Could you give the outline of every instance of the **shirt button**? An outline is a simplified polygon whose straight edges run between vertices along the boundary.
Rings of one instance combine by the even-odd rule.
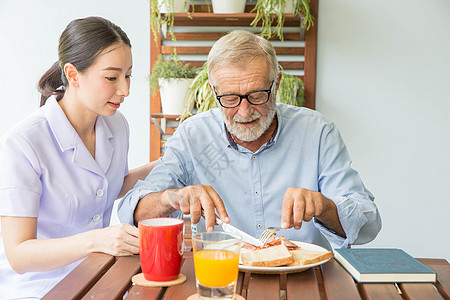
[[[257,158],[256,157],[254,154],[252,157],[253,160]]]
[[[262,224],[258,224],[257,226],[259,230],[260,229],[262,228]]]
[[[254,191],[254,194],[257,195],[258,195],[259,192],[258,191]]]
[[[104,194],[104,191],[102,189],[98,189],[96,193],[97,197],[101,198]]]
[[[100,221],[101,217],[101,215],[99,214],[95,214],[92,219],[95,223],[96,222]]]

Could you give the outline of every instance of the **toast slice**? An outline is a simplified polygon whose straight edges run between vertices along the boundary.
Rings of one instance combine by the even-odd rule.
[[[289,265],[295,261],[291,253],[285,245],[280,245],[271,247],[253,251],[241,253],[242,262],[244,266],[267,267],[273,267],[285,265]]]
[[[333,256],[332,252],[330,251],[326,252],[320,251],[316,251],[301,249],[296,249],[298,250],[294,250],[290,251],[290,252],[294,259],[294,262],[293,262],[287,265],[290,266],[298,266],[311,264],[320,262],[321,261],[325,260]]]

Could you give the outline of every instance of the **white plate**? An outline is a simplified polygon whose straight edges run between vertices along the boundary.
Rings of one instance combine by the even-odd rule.
[[[312,264],[297,266],[290,266],[268,267],[263,267],[245,266],[240,263],[239,268],[240,271],[245,271],[255,273],[271,274],[284,273],[291,273],[300,272],[308,269],[322,264],[330,260],[332,258],[328,258],[328,259]],[[291,241],[303,249],[324,252],[328,252],[328,250],[320,246],[313,244],[303,242],[295,241]],[[252,250],[242,248],[240,252],[247,252]]]

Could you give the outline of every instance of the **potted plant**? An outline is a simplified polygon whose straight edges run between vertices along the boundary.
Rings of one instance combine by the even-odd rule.
[[[308,29],[313,25],[313,21],[309,6],[309,0],[257,0],[256,4],[254,8],[251,12],[256,12],[256,18],[252,21],[251,26],[256,27],[258,22],[262,21],[261,28],[261,37],[270,38],[276,35],[279,39],[283,41],[283,35],[284,13],[291,13],[295,15],[301,13],[305,15],[300,27]],[[272,29],[272,25],[276,18],[277,22],[274,30]],[[286,10],[287,6],[291,7],[291,11]]]
[[[244,13],[245,8],[246,4],[246,0],[212,0],[213,13],[218,14],[229,14]]]
[[[179,115],[183,112],[186,98],[187,92],[194,78],[197,74],[198,68],[194,68],[177,60],[176,55],[165,59],[160,55],[153,67],[149,78],[151,93],[153,94],[159,90],[161,98],[162,112],[163,114],[172,115]]]
[[[184,110],[181,114],[180,119],[180,124],[187,118],[193,115],[192,108],[196,108],[196,113],[201,113],[217,106],[217,102],[208,84],[207,64],[205,63],[193,81],[190,88]],[[296,106],[303,106],[304,98],[303,81],[297,77],[283,72],[279,88],[277,94],[276,102],[284,103]]]

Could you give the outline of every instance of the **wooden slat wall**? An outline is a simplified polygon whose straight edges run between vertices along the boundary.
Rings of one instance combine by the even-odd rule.
[[[186,13],[174,14],[174,34],[177,41],[173,42],[170,34],[163,34],[164,28],[159,32],[157,41],[153,40],[153,32],[151,38],[150,66],[152,67],[160,53],[167,56],[173,54],[175,48],[179,60],[186,62],[192,66],[199,67],[206,61],[208,53],[215,41],[228,32],[235,29],[243,29],[258,33],[260,29],[249,26],[256,14],[250,12],[253,6],[247,5],[245,14],[239,14],[222,16],[208,12],[206,6],[196,5],[194,12],[190,13],[191,18],[188,18]],[[278,56],[279,61],[285,72],[300,77],[305,83],[305,106],[314,109],[315,103],[317,35],[317,22],[318,0],[311,0],[311,9],[315,16],[315,25],[307,31],[300,28],[301,16],[285,15],[284,32],[284,43],[275,38],[271,39]],[[166,135],[162,136],[151,120],[150,131],[150,160],[158,159],[163,153],[164,140],[173,133],[177,123],[173,121],[171,127],[166,127]],[[150,100],[150,112],[153,117],[161,112],[161,106],[159,93],[155,93]],[[155,118],[160,122],[162,115]],[[172,121],[177,120],[172,117]]]

